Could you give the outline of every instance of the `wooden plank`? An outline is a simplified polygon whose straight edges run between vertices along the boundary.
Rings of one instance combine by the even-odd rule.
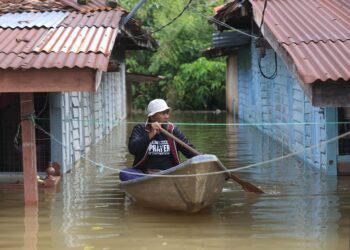
[[[34,111],[34,97],[33,93],[21,93],[20,96],[21,125],[22,135],[22,143],[23,165],[24,189],[24,197],[26,205],[37,204],[38,200],[37,177],[37,170],[36,147],[35,126],[31,116]]]
[[[327,159],[326,161],[327,167],[327,171],[328,175],[332,175],[336,176],[337,174],[337,164],[338,140],[327,143],[326,148],[327,156],[326,154]],[[336,108],[325,108],[326,131],[326,139],[329,140],[337,136],[338,136],[338,125],[333,122],[338,120],[338,113]]]
[[[329,81],[327,82],[316,82],[312,84],[312,95],[313,93],[312,104],[313,106],[326,107],[350,107],[350,83],[343,80],[340,80],[336,82]]]
[[[350,162],[338,162],[337,165],[338,175],[341,176],[350,176]]]
[[[96,77],[96,70],[88,69],[79,69],[76,68],[72,69],[41,69],[19,70],[0,70],[0,92],[31,92],[59,92],[82,91],[96,92]]]

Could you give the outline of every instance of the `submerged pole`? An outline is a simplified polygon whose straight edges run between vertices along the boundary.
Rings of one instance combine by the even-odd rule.
[[[23,168],[24,190],[24,195],[25,205],[34,205],[38,203],[37,171],[36,146],[35,128],[34,119],[34,97],[33,93],[20,93],[20,106],[21,118],[22,140],[22,146]]]

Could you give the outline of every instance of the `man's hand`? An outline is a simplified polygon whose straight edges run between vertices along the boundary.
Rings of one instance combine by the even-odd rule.
[[[160,133],[161,124],[158,123],[158,122],[155,122],[151,123],[151,129],[148,135],[149,135],[149,139],[152,139],[155,135]]]

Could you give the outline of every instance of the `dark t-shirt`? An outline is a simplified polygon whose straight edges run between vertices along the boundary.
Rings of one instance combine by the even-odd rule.
[[[163,170],[167,169],[176,165],[171,154],[170,147],[168,142],[166,138],[163,134],[157,134],[153,139],[149,145],[148,148],[148,153],[147,151],[148,156],[146,160],[143,165],[146,169],[152,169]]]

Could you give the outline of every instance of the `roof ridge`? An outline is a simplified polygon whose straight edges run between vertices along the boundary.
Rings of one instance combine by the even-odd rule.
[[[305,44],[307,45],[313,43],[317,44],[320,43],[326,43],[330,42],[334,43],[339,42],[345,42],[349,41],[350,43],[350,38],[346,39],[342,39],[336,38],[338,39],[321,39],[317,41],[311,40],[307,41],[291,42],[281,42],[278,44],[283,44],[287,46],[292,45],[296,45]]]

